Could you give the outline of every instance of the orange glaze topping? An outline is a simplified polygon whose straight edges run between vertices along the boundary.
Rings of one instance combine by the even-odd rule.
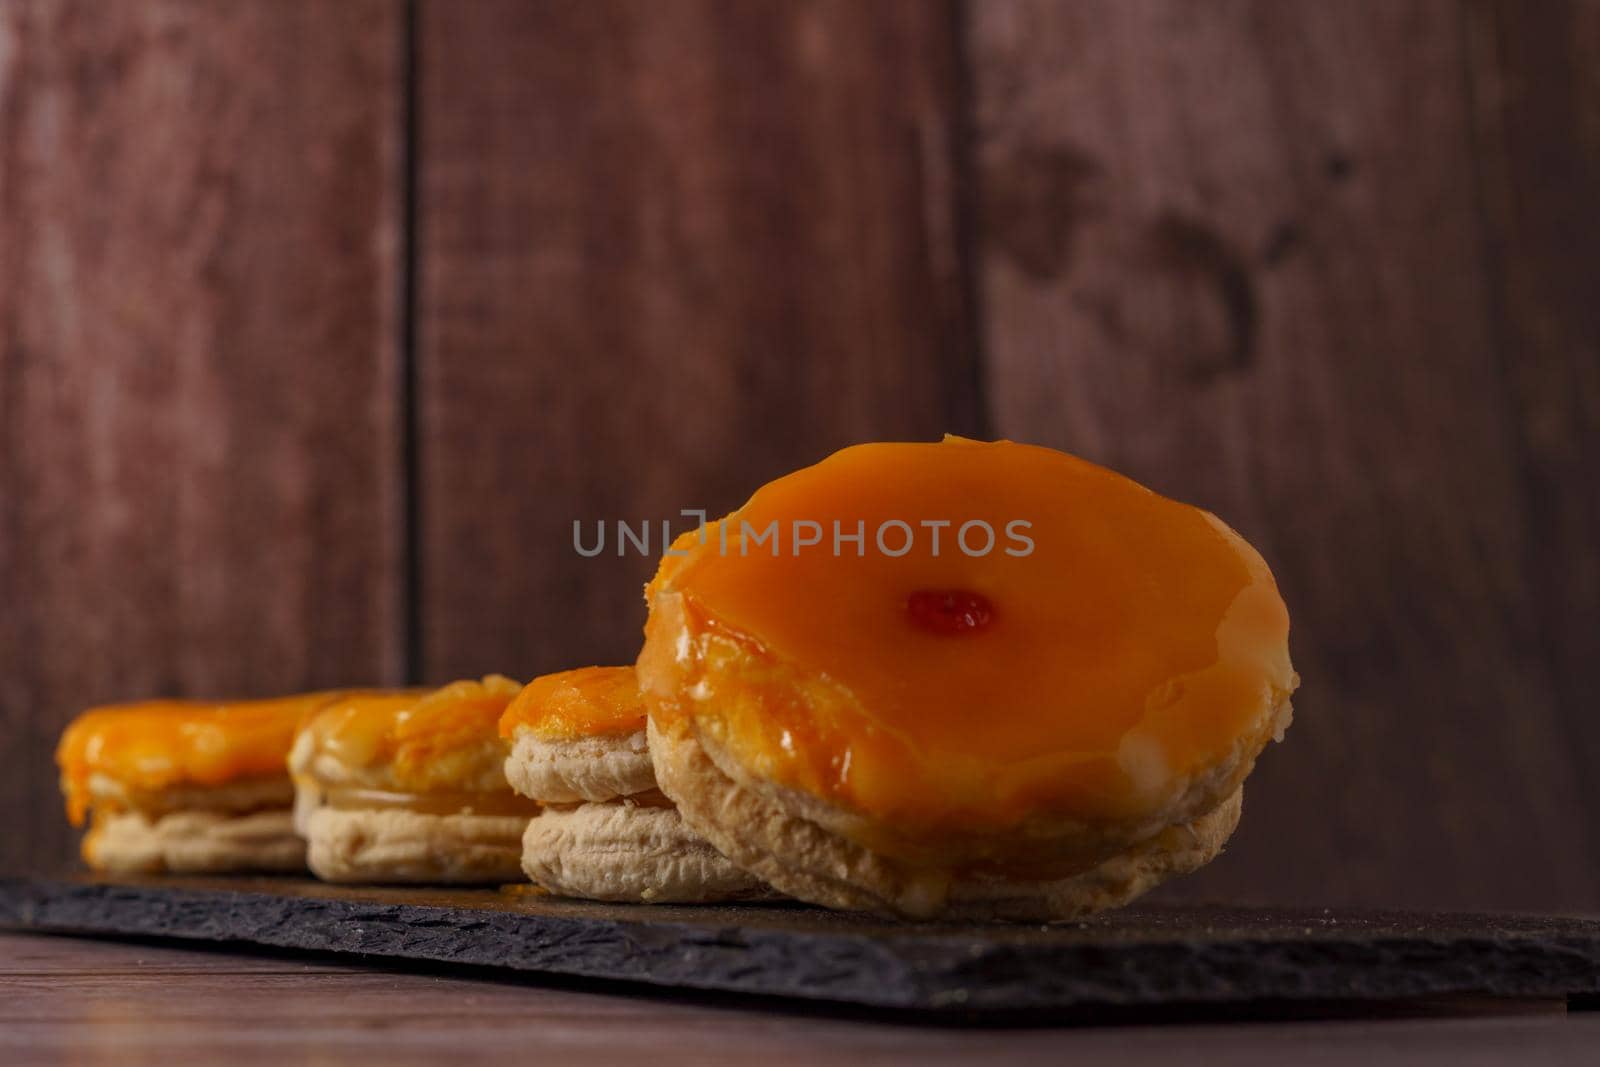
[[[499,723],[500,735],[510,740],[521,727],[530,730],[541,739],[555,741],[643,730],[646,724],[646,713],[634,666],[619,667],[586,667],[543,676],[529,683],[506,710]]]
[[[1015,825],[1032,814],[1093,819],[1135,818],[1161,810],[1192,779],[1276,730],[1275,710],[1297,683],[1287,652],[1288,614],[1265,562],[1240,536],[1208,513],[1157,495],[1120,475],[1059,451],[1008,442],[984,443],[948,437],[941,443],[857,445],[767,485],[727,519],[680,538],[646,591],[651,608],[639,677],[662,729],[694,727],[753,773],[868,815],[890,818],[909,834]]]
[[[495,726],[505,707],[520,689],[518,682],[492,674],[479,681],[462,680],[428,692],[354,694],[333,702],[307,721],[295,745],[295,774],[302,775],[324,760],[336,765],[356,782],[370,784],[368,772],[378,772],[384,788],[416,793],[440,790],[495,791],[506,788],[501,767],[504,755]]]
[[[325,691],[281,698],[223,702],[159,700],[94,708],[78,716],[64,732],[56,752],[68,814],[74,825],[81,825],[90,805],[90,778],[102,774],[128,789],[158,790],[181,786],[215,787],[244,779],[285,775],[285,759],[302,718],[340,696],[340,691]]]

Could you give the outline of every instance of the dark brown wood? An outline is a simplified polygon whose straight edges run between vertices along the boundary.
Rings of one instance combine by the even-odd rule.
[[[418,0],[417,81],[404,86],[404,0],[172,0],[138,5],[31,0],[0,4],[0,627],[0,808],[14,815],[0,867],[67,856],[48,752],[64,719],[86,703],[161,693],[267,693],[309,685],[545,670],[633,655],[651,557],[578,558],[571,522],[676,519],[683,506],[723,512],[763,480],[857,439],[990,431],[1074,449],[1219,512],[1264,549],[1294,611],[1301,720],[1252,781],[1244,826],[1228,856],[1164,893],[1292,902],[1600,908],[1600,718],[1591,711],[1600,681],[1600,302],[1593,298],[1600,211],[1600,5],[1590,0],[1398,0],[1366,3],[1049,0],[649,4]],[[402,96],[417,91],[417,410],[401,403]],[[407,534],[401,436],[415,415],[419,529]],[[399,574],[409,535],[421,545],[414,605]],[[423,655],[404,662],[408,615]]]
[[[818,0],[783,4],[570,2],[424,2],[420,22],[419,345],[422,670],[431,680],[495,670],[521,675],[589,663],[632,661],[644,616],[640,590],[660,551],[660,520],[691,529],[680,508],[728,511],[764,481],[863,438],[923,438],[982,429],[962,281],[955,108],[955,20],[949,3]],[[651,554],[617,557],[614,527],[601,557],[581,559],[573,549],[573,522],[622,521],[652,520]]]
[[[8,4],[0,6],[0,591],[0,745],[5,751],[0,806],[7,814],[0,866],[55,865],[70,855],[70,834],[60,813],[50,752],[61,725],[86,704],[164,694],[248,695],[400,678],[398,359],[399,4],[394,0]]]
[[[736,1013],[719,1004],[615,996],[586,989],[512,984],[477,977],[349,967],[294,958],[0,932],[0,1047],[12,1062],[131,1060],[175,1065],[317,1061],[428,1064],[449,1058],[554,1059],[564,1062],[687,1064],[913,1063],[917,1064],[1111,1062],[1135,1066],[1179,1063],[1199,1049],[1220,1061],[1255,1067],[1292,1061],[1314,1067],[1350,1062],[1443,1065],[1580,1062],[1600,1039],[1600,1015],[1568,1015],[1542,1007],[1475,1017],[1219,1023],[1018,1029],[955,1029],[911,1026],[872,1018],[839,1019],[792,1012]]]
[[[1584,804],[1591,812],[1600,796],[1591,776],[1600,762],[1600,412],[1600,142],[1600,2],[1571,0],[1535,5],[1473,0],[1467,7],[1477,154],[1490,269],[1488,298],[1514,431],[1512,459],[1517,466],[1527,536],[1521,550],[1538,625],[1525,655],[1549,658],[1553,683],[1575,758],[1591,779]],[[1600,819],[1589,818],[1586,828],[1590,854],[1600,853]]]
[[[97,934],[168,937],[493,968],[504,976],[574,976],[685,990],[783,998],[916,1014],[950,1023],[1055,1018],[1093,1008],[1146,1009],[1251,1003],[1359,1001],[1370,1005],[1444,996],[1564,998],[1600,994],[1600,919],[1314,909],[1132,908],[1056,925],[906,923],[788,903],[693,906],[607,904],[552,898],[525,885],[494,888],[348,887],[290,878],[87,878],[0,882],[0,927]]]
[[[1451,2],[1187,4],[1011,0],[972,6],[988,383],[1000,433],[1068,448],[1219,513],[1259,546],[1275,569],[1294,618],[1293,654],[1305,680],[1287,745],[1268,753],[1246,792],[1245,821],[1227,856],[1169,893],[1267,900],[1557,908],[1600,906],[1594,714],[1595,636],[1595,5],[1554,5],[1525,27],[1520,4],[1473,19],[1485,40],[1470,48],[1460,6]],[[1475,144],[1490,175],[1480,194]]]

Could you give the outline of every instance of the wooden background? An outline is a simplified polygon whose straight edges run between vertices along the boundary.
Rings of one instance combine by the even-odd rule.
[[[1591,0],[1076,0],[711,2],[442,0],[0,0],[0,811],[0,866],[56,867],[73,847],[55,795],[50,749],[63,722],[88,703],[157,694],[262,694],[344,683],[432,680],[632,658],[649,560],[579,560],[569,546],[572,519],[671,517],[683,506],[728,510],[764,480],[860,439],[1004,435],[1074,450],[1223,515],[1265,552],[1290,603],[1303,688],[1290,741],[1264,759],[1230,854],[1166,894],[1268,901],[1600,910],[1600,283],[1600,4]]]

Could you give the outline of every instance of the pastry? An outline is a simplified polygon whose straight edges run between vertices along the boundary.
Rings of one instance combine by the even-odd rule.
[[[480,681],[459,681],[427,693],[356,695],[332,702],[306,721],[295,737],[289,761],[295,792],[295,824],[308,843],[308,864],[318,877],[333,882],[400,883],[422,882],[493,883],[520,879],[521,836],[537,806],[512,792],[503,774],[504,748],[496,728],[499,716],[520,687],[510,679],[491,675]]]
[[[153,701],[96,708],[79,715],[64,732],[56,753],[69,817],[74,825],[91,824],[81,846],[83,858],[93,869],[117,872],[176,872],[293,871],[305,868],[305,847],[292,825],[293,789],[284,763],[296,728],[302,718],[340,695],[332,690],[279,699],[211,703],[199,701]]]
[[[725,900],[764,894],[762,883],[732,865],[703,839],[686,829],[673,806],[657,789],[645,735],[645,711],[633,667],[589,667],[537,678],[523,690],[501,719],[501,733],[512,745],[505,763],[506,777],[517,792],[539,802],[543,810],[528,823],[522,844],[522,865],[529,879],[557,894],[599,900],[663,903]]]
[[[948,438],[939,443],[858,445],[764,486],[737,512],[675,542],[646,591],[649,615],[637,670],[649,711],[649,744],[658,782],[689,828],[780,891],[818,904],[911,917],[1062,919],[1125,903],[1159,882],[1215,858],[1240,818],[1243,782],[1268,739],[1282,738],[1298,679],[1287,655],[1288,614],[1263,558],[1220,519],[1083,460],[1044,447]]]

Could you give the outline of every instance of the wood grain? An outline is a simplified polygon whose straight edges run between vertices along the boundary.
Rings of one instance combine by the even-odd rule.
[[[1600,716],[1594,712],[1600,680],[1600,296],[1600,2],[1571,0],[1534,6],[1476,0],[1468,5],[1468,41],[1489,282],[1488,300],[1513,428],[1513,449],[1527,530],[1522,562],[1539,627],[1525,656],[1546,656],[1574,760],[1590,775],[1600,763]],[[1600,854],[1600,818],[1573,827],[1592,855]],[[1600,795],[1592,781],[1582,800],[1591,813]]]
[[[431,679],[496,670],[521,675],[595,662],[632,661],[644,615],[640,589],[660,551],[659,521],[692,528],[679,509],[730,510],[763,481],[863,438],[922,438],[982,429],[963,286],[956,144],[954,16],[948,3],[812,1],[780,5],[691,2],[662,7],[609,0],[598,3],[424,3],[420,26],[419,345],[422,674]],[[651,555],[617,555],[614,529],[601,556],[584,560],[573,551],[573,522],[620,521],[652,520]]]
[[[1290,743],[1267,754],[1231,853],[1173,895],[1427,906],[1600,909],[1600,718],[1591,713],[1600,664],[1600,302],[1593,297],[1600,211],[1600,4],[1590,0],[1284,0],[1084,0],[715,2],[357,0],[159,0],[143,4],[0,0],[0,747],[0,809],[14,814],[0,866],[50,866],[69,855],[48,756],[59,725],[84,704],[158,693],[266,693],[310,685],[544,670],[633,656],[651,552],[577,556],[572,521],[686,522],[679,508],[729,509],[762,481],[856,440],[994,432],[1073,449],[1219,512],[1266,551],[1290,600],[1304,688]],[[416,306],[401,307],[406,136],[416,147]],[[408,410],[402,323],[415,324],[414,410]]]
[[[988,383],[1000,432],[1074,450],[1219,513],[1265,551],[1294,615],[1293,655],[1305,681],[1288,744],[1265,755],[1230,855],[1173,892],[1289,901],[1590,908],[1600,904],[1595,731],[1587,711],[1594,685],[1594,487],[1569,491],[1593,460],[1595,304],[1592,299],[1594,200],[1593,4],[1573,44],[1577,7],[1556,5],[1527,28],[1492,19],[1499,46],[1470,49],[1456,3],[1183,2],[1007,2],[972,7]],[[1473,102],[1468,83],[1483,74],[1533,89]],[[1502,173],[1487,185],[1490,233],[1481,223],[1475,144]]]
[[[0,519],[0,737],[7,750],[0,802],[11,824],[0,846],[0,865],[56,866],[72,853],[56,795],[51,749],[62,723],[87,704],[161,694],[252,694],[399,678],[397,296],[398,5],[393,0],[112,4],[43,1],[0,6]]]
[[[768,1011],[737,1011],[720,1002],[620,996],[582,987],[538,985],[386,969],[353,969],[274,956],[245,955],[0,932],[0,1050],[11,1062],[111,1060],[184,1064],[322,1062],[430,1064],[445,1058],[551,1058],[565,1062],[646,1061],[659,1064],[970,1063],[1114,1062],[1131,1065],[1180,1063],[1201,1048],[1208,1058],[1240,1065],[1386,1063],[1457,1065],[1572,1062],[1590,1052],[1600,1035],[1600,1017],[1554,1011],[1447,1018],[1136,1025],[1097,1027],[962,1030]]]

